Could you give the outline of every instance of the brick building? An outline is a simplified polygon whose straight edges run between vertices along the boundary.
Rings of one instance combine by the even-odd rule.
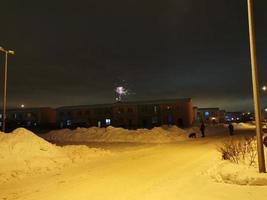
[[[195,112],[197,115],[197,122],[212,123],[224,123],[225,121],[225,110],[221,110],[218,108],[196,108],[195,106]]]
[[[190,98],[186,99],[159,100],[147,101],[125,102],[118,102],[111,104],[90,105],[82,106],[73,106],[61,107],[57,109],[57,122],[61,128],[65,127],[88,126],[86,127],[95,126],[102,126],[100,127],[111,125],[117,127],[121,127],[133,129],[142,127],[145,128],[149,128],[165,124],[181,126],[189,126],[193,123],[194,117],[192,102]]]
[[[43,107],[39,108],[26,108],[8,109],[7,112],[6,123],[7,129],[13,129],[19,127],[25,127],[30,129],[33,128],[52,128],[56,127],[56,110],[52,108],[46,107]],[[0,112],[0,126],[2,129],[2,119],[3,121],[2,109]]]
[[[148,101],[124,102],[118,102],[110,104],[89,105],[79,106],[72,106],[60,107],[56,109],[50,108],[30,108],[8,109],[7,112],[7,118],[6,122],[8,130],[11,130],[17,127],[25,127],[30,129],[55,128],[62,128],[89,127],[94,126],[105,127],[111,125],[117,127],[122,127],[131,129],[142,128],[151,128],[156,126],[165,125],[190,126],[194,120],[194,114],[191,98],[185,99],[158,100]],[[0,128],[2,125],[2,113],[0,110]]]

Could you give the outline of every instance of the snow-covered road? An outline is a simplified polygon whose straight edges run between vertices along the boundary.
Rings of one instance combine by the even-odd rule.
[[[179,142],[174,144],[146,145],[138,145],[126,147],[121,151],[111,149],[112,153],[101,157],[97,157],[87,162],[70,166],[56,172],[52,172],[43,176],[29,177],[19,181],[6,183],[0,186],[0,200],[22,199],[27,200],[133,200],[178,200],[176,199],[185,200],[201,199],[210,200],[229,200],[238,199],[247,200],[251,199],[256,200],[263,200],[267,195],[267,187],[263,186],[241,186],[215,182],[205,173],[220,157],[216,150],[216,143],[207,138],[200,138],[191,141]]]

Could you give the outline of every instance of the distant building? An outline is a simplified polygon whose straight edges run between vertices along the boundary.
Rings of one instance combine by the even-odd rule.
[[[42,107],[44,108],[28,108],[8,109],[7,112],[6,125],[7,129],[13,129],[19,127],[25,127],[30,129],[33,128],[51,128],[56,127],[56,112],[54,109],[46,107]],[[1,109],[0,114],[0,127],[2,128],[3,115]]]
[[[250,112],[227,112],[225,116],[225,120],[228,122],[242,122],[253,121],[254,119],[254,113]]]
[[[80,106],[73,106],[61,107],[57,109],[57,122],[61,128],[66,127],[89,126],[99,126],[103,127],[111,125],[117,127],[122,127],[131,129],[140,128],[151,128],[156,126],[165,125],[189,126],[193,123],[194,117],[193,110],[192,101],[189,97],[188,99],[157,100],[149,101],[123,102],[118,102],[111,104],[90,105]]]
[[[150,128],[163,125],[176,125],[181,127],[193,125],[194,117],[194,113],[191,98],[185,99],[158,100],[148,101],[124,102],[118,102],[110,104],[89,105],[79,106],[72,106],[60,107],[56,109],[50,108],[28,108],[8,109],[7,112],[6,126],[9,131],[17,127],[25,127],[29,129],[58,128],[92,127],[91,126],[105,127],[111,125],[117,127],[122,127],[131,129],[142,128]],[[0,127],[2,127],[2,122],[3,118],[2,113],[0,110]]]
[[[224,123],[225,121],[225,110],[221,110],[218,108],[197,108],[196,115],[196,120],[197,122],[212,123]]]

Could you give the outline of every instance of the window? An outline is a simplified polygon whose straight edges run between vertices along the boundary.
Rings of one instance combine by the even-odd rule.
[[[152,117],[152,123],[154,124],[158,123],[158,118],[156,117]]]
[[[106,125],[110,125],[111,123],[111,119],[107,119],[105,120],[106,124]]]
[[[65,113],[64,112],[60,112],[60,117],[64,117]]]
[[[70,126],[71,124],[71,120],[67,120],[66,123],[67,126]]]
[[[118,111],[118,113],[123,113],[124,111],[124,109],[123,108],[119,108]]]

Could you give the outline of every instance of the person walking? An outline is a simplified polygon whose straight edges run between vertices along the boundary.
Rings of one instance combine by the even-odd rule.
[[[205,138],[205,126],[203,122],[202,123],[200,127],[200,130],[203,138],[204,136]]]
[[[230,136],[232,136],[234,131],[234,127],[233,127],[232,123],[229,123],[228,127]]]

